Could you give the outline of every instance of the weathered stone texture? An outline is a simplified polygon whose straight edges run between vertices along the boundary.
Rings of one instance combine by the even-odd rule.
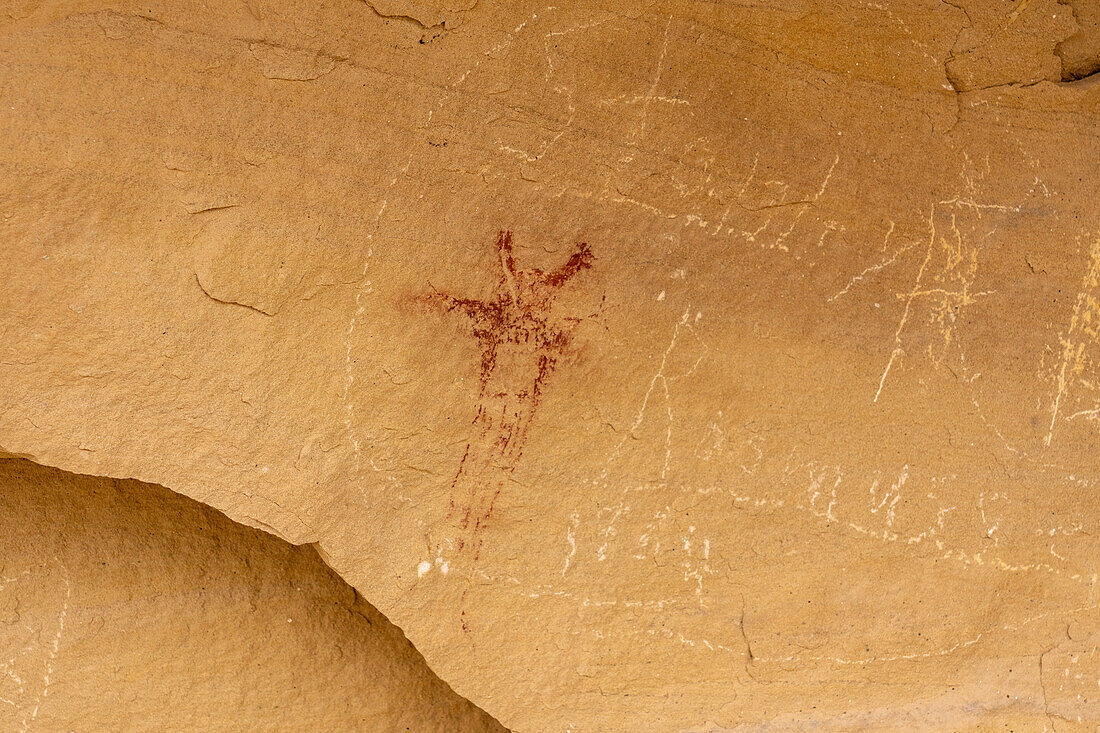
[[[48,466],[158,483],[295,543],[314,543],[328,564],[401,629],[454,689],[517,731],[923,728],[1094,726],[1100,721],[1096,623],[1100,274],[1100,98],[1096,14],[1087,0],[935,0],[495,4],[266,0],[150,5],[121,0],[15,3],[0,30],[0,230],[0,447]]]

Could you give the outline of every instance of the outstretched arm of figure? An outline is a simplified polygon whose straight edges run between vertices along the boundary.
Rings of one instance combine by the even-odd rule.
[[[594,256],[588,244],[583,242],[578,244],[576,249],[565,263],[554,270],[546,273],[542,281],[553,289],[559,287],[582,270],[589,268],[594,260]]]
[[[422,296],[425,302],[439,306],[449,312],[457,310],[472,318],[476,316],[484,305],[479,301],[466,298],[456,298],[437,289],[429,282],[428,285],[431,290],[429,294]]]

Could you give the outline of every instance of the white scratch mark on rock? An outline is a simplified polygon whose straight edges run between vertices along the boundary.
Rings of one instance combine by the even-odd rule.
[[[1064,334],[1059,336],[1059,343],[1061,347],[1060,362],[1054,381],[1055,385],[1051,401],[1051,417],[1044,445],[1049,447],[1051,443],[1063,401],[1070,387],[1090,364],[1087,353],[1087,346],[1095,344],[1100,333],[1097,323],[1100,318],[1100,304],[1095,293],[1100,282],[1100,236],[1090,248],[1090,261],[1074,306],[1069,325]],[[1068,420],[1080,416],[1092,417],[1096,410],[1085,410],[1074,413]]]
[[[659,383],[666,407],[665,453],[661,474],[661,480],[666,479],[671,460],[671,451],[673,416],[669,386],[671,382],[688,377],[695,372],[707,355],[709,349],[701,340],[692,325],[692,310],[689,306],[673,329],[673,333],[656,372],[651,379],[644,394],[641,405],[630,428],[626,431],[609,456],[598,480],[600,484],[606,486],[608,473],[612,464],[622,451],[626,443],[641,425],[645,418],[649,403]],[[682,330],[688,331],[696,341],[702,345],[703,350],[690,368],[681,374],[674,376],[667,375],[669,359],[676,347]],[[597,552],[597,556],[600,561],[605,560],[607,547],[615,532],[615,524],[626,508],[625,501],[629,488],[624,490],[608,524],[603,531],[604,540]],[[702,314],[696,314],[696,323]]]
[[[645,133],[648,121],[648,114],[649,108],[656,95],[657,88],[660,83],[664,68],[664,63],[668,48],[671,27],[674,16],[670,15],[665,27],[662,45],[657,61],[655,71],[648,89],[641,99],[641,113],[638,125],[632,133],[627,143],[631,147],[636,147],[640,139]],[[632,161],[636,151],[632,151],[621,162],[628,163]]]
[[[971,209],[980,219],[984,211],[1019,212],[1021,207],[995,204],[980,204],[971,199],[957,197],[936,202],[930,208],[927,220],[929,233],[927,241],[927,251],[914,279],[912,287],[907,293],[900,293],[896,296],[906,302],[893,339],[893,347],[881,376],[873,401],[877,403],[885,385],[888,376],[898,357],[905,353],[902,343],[903,333],[910,319],[914,302],[920,297],[939,296],[945,300],[954,298],[957,305],[969,305],[978,297],[991,294],[991,291],[969,292],[970,282],[966,275],[962,276],[962,289],[958,291],[949,291],[944,288],[924,288],[925,273],[936,251],[937,237],[936,217],[937,207],[951,207],[957,209]],[[957,242],[950,252],[953,261],[947,267],[952,268],[962,260],[962,235],[957,226],[954,212],[951,217],[952,230]],[[950,342],[951,326],[945,326],[944,338],[946,343]],[[976,267],[976,253],[971,259],[971,268]]]
[[[576,530],[579,525],[580,517],[578,513],[574,512],[571,516],[570,523],[566,531],[566,537],[570,550],[565,560],[561,574],[564,577],[576,553]]]

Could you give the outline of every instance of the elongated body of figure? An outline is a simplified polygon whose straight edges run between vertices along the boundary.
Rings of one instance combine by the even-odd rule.
[[[446,548],[456,553],[471,552],[475,560],[481,547],[480,531],[493,513],[495,503],[521,458],[529,429],[538,406],[542,389],[570,340],[579,318],[552,318],[551,305],[561,290],[577,273],[590,267],[594,256],[586,243],[578,244],[566,262],[555,270],[517,269],[513,253],[511,232],[501,231],[496,242],[501,274],[491,299],[481,300],[458,298],[435,292],[427,299],[448,311],[464,315],[481,349],[478,402],[472,433],[452,483],[445,535],[441,541],[451,546]]]

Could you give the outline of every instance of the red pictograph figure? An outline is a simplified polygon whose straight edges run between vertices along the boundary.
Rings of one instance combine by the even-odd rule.
[[[592,265],[594,257],[587,243],[579,243],[564,264],[552,270],[518,268],[514,257],[511,231],[501,231],[496,241],[501,276],[490,299],[458,298],[435,291],[424,300],[464,318],[481,348],[477,408],[472,433],[451,486],[445,536],[440,540],[448,547],[437,547],[437,552],[471,553],[475,561],[481,548],[481,531],[493,514],[495,503],[522,456],[528,433],[547,380],[564,353],[581,318],[554,316],[551,312],[554,300],[575,276]]]

